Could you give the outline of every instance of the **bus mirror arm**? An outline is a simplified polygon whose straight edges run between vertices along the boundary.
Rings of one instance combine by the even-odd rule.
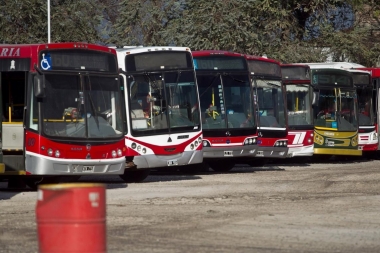
[[[126,76],[127,72],[125,71],[121,68],[119,68],[119,73],[125,74]]]
[[[313,93],[312,102],[312,106],[317,106],[319,102],[319,92],[314,91]]]

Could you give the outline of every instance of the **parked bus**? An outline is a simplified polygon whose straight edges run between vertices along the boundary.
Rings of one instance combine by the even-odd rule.
[[[191,50],[186,47],[128,47],[117,49],[118,61],[122,71],[121,79],[124,85],[127,110],[127,119],[130,129],[126,136],[126,146],[132,150],[136,167],[135,176],[136,180],[143,180],[149,173],[150,169],[169,168],[176,168],[180,167],[184,170],[192,170],[202,163],[203,159],[202,148],[202,129],[200,121],[199,98]]]
[[[282,64],[281,67],[283,82],[286,88],[286,96],[288,116],[288,147],[289,149],[287,157],[308,157],[313,155],[314,123],[312,115],[312,105],[313,89],[311,85],[310,76],[311,78],[310,68],[308,65]]]
[[[359,149],[363,150],[363,155],[372,156],[373,152],[377,150],[379,141],[378,140],[378,135],[376,130],[374,110],[373,109],[373,99],[372,95],[373,91],[373,84],[371,78],[371,72],[363,70],[356,69],[363,66],[355,63],[345,62],[332,62],[330,63],[310,63],[310,65],[326,68],[344,69],[352,73],[353,77],[353,82],[357,90],[358,109],[359,113],[358,115],[359,129],[358,141]]]
[[[8,186],[17,185],[23,182],[32,188],[36,188],[38,184],[56,182],[63,176],[76,176],[100,174],[123,175],[125,167],[125,158],[127,151],[124,144],[124,132],[123,101],[118,76],[118,69],[116,51],[106,47],[84,43],[53,43],[51,44],[4,44],[0,45],[0,69],[2,128],[2,143],[3,159],[5,166],[5,173],[1,175],[1,179],[8,179]]]
[[[379,129],[380,117],[379,113],[380,113],[380,106],[379,102],[380,92],[380,68],[378,67],[373,67],[355,66],[355,69],[361,70],[368,71],[371,73],[372,86],[372,92],[371,94],[372,98],[372,102],[371,100],[372,105],[370,108],[370,114],[372,110],[373,115],[373,119],[375,127],[375,133],[373,136],[372,140],[377,139],[378,139],[380,134]],[[368,109],[368,103],[367,105],[365,101],[364,103],[364,109],[363,106],[363,101],[362,104],[362,109],[361,109],[365,114]],[[380,144],[379,142],[375,150],[378,151],[380,150]]]
[[[265,163],[268,159],[277,158],[286,158],[288,151],[288,144],[287,133],[288,131],[285,98],[285,88],[282,82],[281,67],[279,62],[265,57],[260,57],[248,55],[245,55],[250,73],[251,83],[255,96],[254,102],[257,110],[258,126],[258,138],[257,142],[258,148],[256,155],[261,160],[255,161]]]
[[[358,140],[358,133],[359,129],[358,118],[359,118],[357,93],[353,75],[350,71],[342,69],[327,68],[319,65],[320,64],[304,63],[310,66],[311,70],[311,81],[315,92],[313,97],[314,137],[314,155],[325,155],[330,156],[335,155],[362,156],[362,151],[359,147]]]
[[[192,51],[196,73],[200,100],[200,108],[203,131],[203,154],[204,160],[213,171],[229,171],[238,163],[249,163],[254,158],[257,148],[257,126],[254,115],[253,90],[249,81],[249,75],[247,63],[243,54],[225,51],[209,50],[202,51]]]

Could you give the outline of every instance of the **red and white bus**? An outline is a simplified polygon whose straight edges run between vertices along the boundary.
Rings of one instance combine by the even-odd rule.
[[[380,69],[379,67],[375,67],[369,68],[362,66],[356,66],[355,68],[359,70],[369,71],[371,73],[372,87],[372,92],[367,96],[372,96],[371,103],[372,104],[370,104],[365,101],[364,100],[361,104],[361,113],[366,114],[364,115],[369,115],[371,119],[373,119],[374,124],[375,128],[375,133],[369,138],[373,140],[372,141],[379,138],[380,132],[379,134],[380,114],[380,105],[379,101],[380,93]],[[380,144],[379,142],[374,150],[376,151],[380,150]]]
[[[288,118],[288,157],[308,157],[313,155],[314,135],[314,123],[312,111],[312,107],[313,89],[311,85],[311,79],[310,67],[307,65],[291,64],[282,64],[281,67],[282,76],[286,89],[286,95]]]
[[[123,99],[119,81],[116,51],[102,46],[84,43],[54,43],[50,44],[0,44],[0,70],[2,126],[2,148],[5,173],[0,176],[1,179],[8,179],[8,187],[23,182],[35,189],[39,183],[57,182],[61,176],[75,176],[99,174],[110,174],[123,175],[125,168],[125,158],[127,151],[124,142],[124,116]]]
[[[373,95],[374,85],[371,77],[371,73],[368,69],[364,69],[364,66],[355,63],[347,62],[331,62],[327,63],[306,63],[313,67],[326,68],[343,69],[350,72],[353,76],[353,82],[356,88],[359,114],[358,115],[359,130],[358,135],[358,146],[364,156],[371,156],[378,148],[379,143],[377,130],[376,126],[373,102],[377,97]],[[349,110],[341,112],[344,114],[348,114]]]
[[[245,163],[249,164],[254,158],[257,150],[257,126],[254,114],[253,89],[250,83],[247,63],[243,54],[224,51],[210,50],[192,51],[199,92],[203,135],[203,153],[204,161],[215,171],[229,171],[238,163]]]
[[[258,138],[257,142],[258,148],[256,155],[257,158],[262,158],[256,162],[262,161],[260,162],[265,163],[268,159],[277,158],[286,158],[288,151],[288,139],[287,135],[288,131],[285,98],[285,88],[282,82],[281,67],[279,62],[269,58],[249,55],[245,55],[250,73],[251,83],[255,96],[254,102],[257,110],[258,126]]]
[[[192,171],[203,162],[202,145],[202,131],[199,108],[199,98],[191,50],[186,47],[128,47],[116,49],[118,56],[118,61],[122,71],[121,77],[124,85],[126,101],[127,120],[130,130],[126,133],[125,145],[133,151],[135,170],[129,174],[137,181],[143,180],[149,173],[150,169],[175,168]]]

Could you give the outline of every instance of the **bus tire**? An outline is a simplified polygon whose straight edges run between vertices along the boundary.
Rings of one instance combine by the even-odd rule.
[[[225,172],[229,171],[233,169],[235,165],[235,162],[221,159],[222,160],[214,161],[209,161],[208,163],[211,169],[216,172]]]
[[[33,190],[37,190],[39,185],[46,184],[56,184],[60,182],[60,177],[56,176],[25,176],[24,181],[27,186]]]
[[[268,159],[264,158],[258,158],[247,162],[248,165],[252,167],[262,167],[268,163]]]
[[[148,177],[150,173],[150,169],[140,169],[142,170],[125,171],[124,174],[118,176],[122,179],[127,183],[138,183],[143,181]]]
[[[179,167],[179,171],[182,173],[187,174],[194,174],[204,172],[208,172],[209,170],[209,165],[207,163],[203,162],[203,163],[196,164],[192,164],[186,165]]]

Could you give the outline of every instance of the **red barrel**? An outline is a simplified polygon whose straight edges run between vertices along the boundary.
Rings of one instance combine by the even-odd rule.
[[[83,183],[66,183],[68,184],[40,185],[38,191],[38,198],[36,208],[36,216],[39,246],[39,253],[52,252],[106,252],[106,216],[105,193],[105,185],[101,184]]]

